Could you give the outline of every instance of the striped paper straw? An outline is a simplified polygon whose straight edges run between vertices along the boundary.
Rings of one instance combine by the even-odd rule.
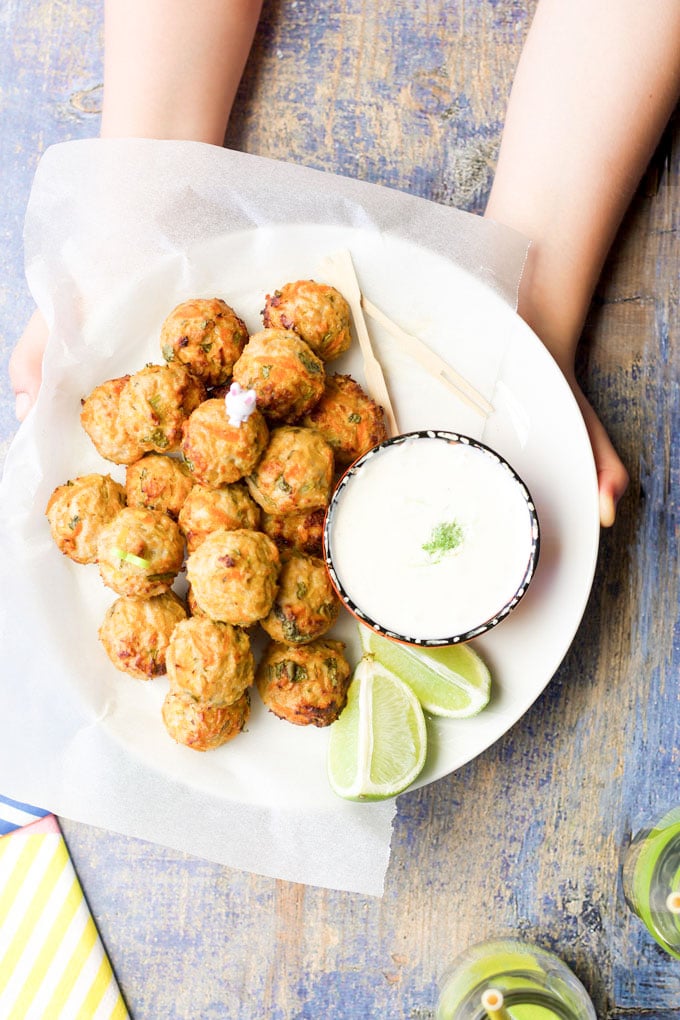
[[[53,815],[47,815],[0,838],[0,1017],[4,1020],[129,1020],[129,1016],[73,867],[64,839]],[[7,809],[37,813],[36,809],[2,798],[0,815],[8,815]]]

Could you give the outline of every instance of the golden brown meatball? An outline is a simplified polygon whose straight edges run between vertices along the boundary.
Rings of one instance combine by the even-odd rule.
[[[119,409],[120,396],[131,376],[125,375],[105,382],[96,387],[82,402],[80,418],[83,427],[101,456],[117,464],[130,464],[143,456],[144,450],[138,440],[129,435],[120,416]]]
[[[333,479],[334,461],[332,449],[319,433],[311,429],[292,426],[282,426],[272,431],[269,443],[253,473],[245,478],[252,497],[269,514],[298,513],[325,506],[329,503]]]
[[[257,408],[272,421],[291,422],[306,414],[318,401],[324,390],[325,371],[323,361],[314,354],[308,344],[292,331],[273,329],[266,329],[252,336],[234,367],[233,378],[244,389],[254,389],[257,399]]]
[[[187,368],[178,363],[163,365],[148,365],[131,376],[120,394],[119,409],[121,424],[146,452],[168,453],[178,450],[182,434],[182,426],[191,413],[205,399],[205,390],[203,384],[191,375]]]
[[[265,419],[256,409],[246,421],[238,425],[229,424],[224,399],[212,398],[203,402],[190,416],[184,427],[181,448],[184,457],[195,480],[203,485],[216,488],[235,482],[251,472],[259,460],[267,444],[269,434]]]
[[[89,474],[67,482],[56,488],[50,497],[45,511],[54,541],[62,552],[77,563],[94,563],[97,558],[97,544],[102,530],[126,505],[125,489],[107,475]]]
[[[97,555],[101,577],[105,584],[121,595],[131,595],[146,598],[168,591],[182,566],[184,554],[184,541],[178,525],[166,514],[159,511],[136,508],[125,508],[101,531],[97,548]]]
[[[325,509],[321,507],[310,511],[278,515],[262,513],[261,529],[276,543],[282,559],[294,553],[316,556],[321,556],[325,513]]]
[[[272,642],[268,645],[256,672],[256,683],[263,702],[272,713],[297,725],[327,726],[337,718],[345,705],[351,674],[350,666],[343,654],[344,645],[340,642],[322,638],[306,645],[292,646]]]
[[[311,280],[304,280],[286,284],[271,295],[267,295],[263,316],[264,326],[293,330],[301,336],[317,355],[325,361],[329,361],[339,356],[349,348],[351,343],[351,318],[349,305],[345,299],[334,287]]]
[[[193,617],[178,624],[171,638],[166,658],[168,677],[173,688],[185,690],[197,699],[213,704],[227,705],[237,701],[254,680],[254,661],[248,636],[242,629],[204,617]]]
[[[197,751],[206,751],[214,749],[224,744],[239,734],[244,728],[250,713],[250,699],[247,691],[232,705],[212,705],[195,699],[186,691],[171,689],[166,696],[162,708],[162,718],[168,732],[175,741]]]
[[[337,465],[347,466],[370,449],[387,438],[387,431],[383,409],[365,393],[359,384],[348,375],[335,374],[327,379],[323,396],[315,406],[304,418],[302,424],[316,429],[332,447]]]
[[[99,631],[99,637],[111,661],[116,668],[144,681],[166,673],[166,652],[170,638],[176,626],[186,618],[186,611],[180,599],[172,591],[148,599],[126,596],[119,597],[109,608]]]
[[[182,506],[179,516],[179,525],[185,536],[189,552],[194,551],[209,534],[220,529],[235,530],[240,529],[257,530],[260,524],[261,512],[259,506],[251,499],[246,484],[237,482],[218,489],[213,489],[196,484]]]
[[[293,645],[305,644],[325,634],[337,620],[340,604],[330,580],[323,560],[313,557],[294,555],[283,564],[279,577],[279,589],[269,615],[259,622],[272,640]]]
[[[166,318],[161,329],[161,350],[166,362],[176,361],[187,366],[191,373],[209,387],[225,383],[231,375],[234,364],[239,357],[248,339],[248,331],[246,325],[226,302],[218,298],[201,298],[181,302]]]
[[[204,617],[208,614],[204,613],[198,605],[195,599],[191,585],[188,585],[186,594],[187,608],[191,617],[200,616]]]
[[[150,453],[128,467],[126,473],[126,491],[128,505],[162,511],[177,519],[180,511],[194,485],[194,480],[185,463],[178,459],[160,454]]]
[[[277,589],[277,581],[280,565],[278,550],[274,543],[263,533],[245,529],[230,531],[223,529],[210,534],[189,557],[187,563],[187,577],[197,604],[210,618],[238,626],[248,626],[266,616],[270,611]]]

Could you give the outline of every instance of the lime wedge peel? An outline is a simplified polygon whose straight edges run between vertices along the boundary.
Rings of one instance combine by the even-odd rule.
[[[348,800],[381,800],[396,796],[412,784],[424,768],[427,751],[427,734],[425,720],[420,704],[410,687],[370,656],[362,658],[355,670],[348,694],[348,702],[340,717],[330,728],[328,751],[328,773],[331,786],[336,794]]]
[[[489,703],[491,692],[491,677],[488,668],[478,653],[467,644],[429,648],[407,645],[385,638],[364,625],[359,625],[360,638],[364,655],[370,655],[411,687],[425,711],[434,716],[453,718],[467,718],[477,715]]]

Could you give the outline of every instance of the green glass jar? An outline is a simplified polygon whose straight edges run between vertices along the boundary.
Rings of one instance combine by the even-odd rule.
[[[639,831],[634,837],[622,860],[621,878],[625,900],[630,908],[646,927],[649,933],[663,949],[676,959],[680,959],[680,808],[676,808],[664,815],[650,827]]]
[[[471,947],[455,960],[444,976],[435,1016],[437,1020],[597,1020],[593,1005],[580,981],[557,956],[541,948],[517,939],[485,941]]]

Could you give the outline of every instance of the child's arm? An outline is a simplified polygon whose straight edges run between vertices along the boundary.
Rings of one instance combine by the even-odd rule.
[[[259,16],[261,0],[126,0],[107,0],[105,10],[104,100],[101,128],[102,137],[126,136],[204,141],[222,145],[230,112],[251,45]]]
[[[613,523],[616,503],[627,486],[627,473],[594,412],[576,385],[573,367],[577,344],[599,275],[620,222],[680,94],[680,3],[676,0],[615,0],[540,0],[519,64],[510,98],[495,179],[485,215],[518,229],[534,242],[521,290],[519,311],[548,347],[574,388],[590,433],[598,472],[602,524]]]
[[[107,0],[105,11],[104,104],[100,134],[104,137],[141,137],[203,141],[221,145],[238,84],[247,59],[260,11],[261,0],[125,0]],[[16,416],[22,421],[35,401],[40,386],[42,357],[47,338],[47,328],[41,313],[35,312],[10,357],[9,373],[16,397]]]

